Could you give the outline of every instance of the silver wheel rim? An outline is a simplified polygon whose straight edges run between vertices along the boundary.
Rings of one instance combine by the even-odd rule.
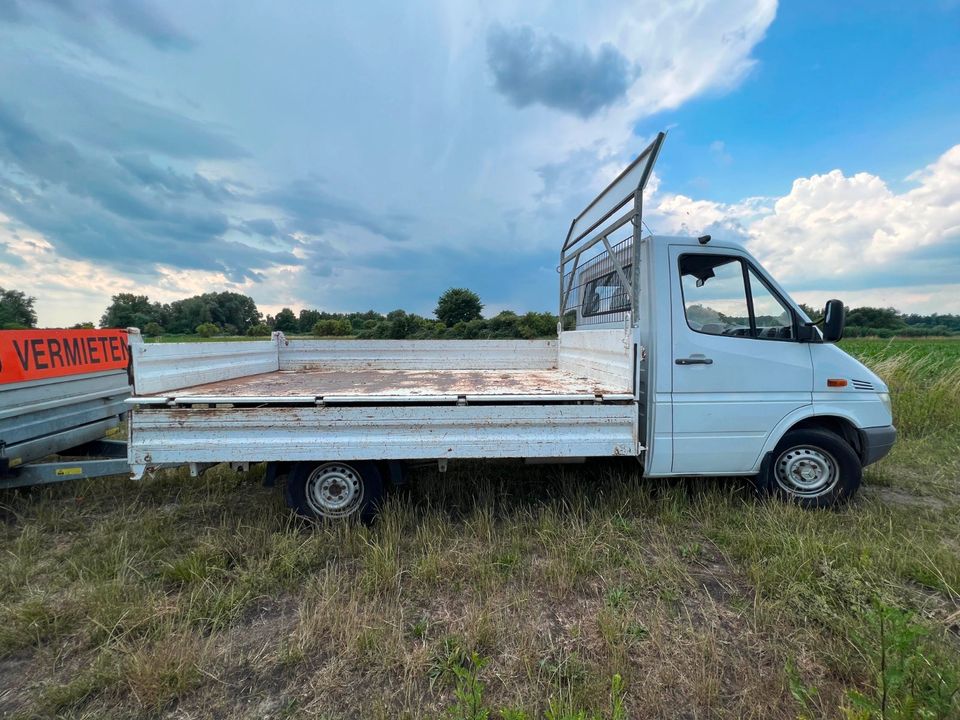
[[[786,450],[777,459],[775,467],[775,478],[778,485],[789,494],[802,498],[817,498],[833,490],[839,480],[839,470],[837,462],[832,455],[821,448],[807,445],[801,445]]]
[[[360,473],[351,466],[341,463],[327,463],[314,469],[307,478],[305,486],[305,493],[307,505],[316,515],[327,518],[345,518],[357,512],[363,499],[363,483]]]

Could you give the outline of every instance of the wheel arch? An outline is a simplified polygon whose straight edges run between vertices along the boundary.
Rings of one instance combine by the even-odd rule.
[[[811,413],[812,408],[807,407],[799,410],[786,416],[774,429],[769,435],[761,453],[757,460],[754,470],[760,472],[765,458],[770,455],[786,434],[791,431],[799,429],[820,429],[829,431],[843,438],[853,449],[859,458],[863,460],[863,450],[861,438],[859,431],[854,423],[850,418],[837,414],[816,415]]]

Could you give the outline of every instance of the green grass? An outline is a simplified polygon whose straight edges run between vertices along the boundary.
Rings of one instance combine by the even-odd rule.
[[[919,338],[915,339],[899,338],[886,339],[874,338],[855,338],[841,341],[840,347],[863,361],[871,363],[896,356],[905,355],[913,359],[936,365],[960,362],[960,336],[942,338]]]
[[[0,711],[12,717],[358,717],[621,718],[630,717],[807,718],[956,717],[960,711],[954,691],[960,666],[960,383],[950,341],[919,341],[890,350],[889,341],[859,340],[846,346],[875,366],[891,386],[898,424],[906,431],[891,456],[869,470],[859,499],[839,511],[814,512],[754,499],[748,484],[738,480],[655,481],[642,479],[631,462],[549,467],[464,463],[441,475],[428,468],[414,472],[410,486],[392,496],[375,526],[314,526],[293,520],[276,490],[262,487],[262,467],[244,476],[218,467],[196,480],[180,469],[140,482],[107,478],[4,494],[0,566]]]

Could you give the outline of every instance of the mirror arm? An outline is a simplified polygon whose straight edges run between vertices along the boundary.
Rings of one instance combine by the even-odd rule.
[[[820,338],[812,329],[821,322],[819,321],[800,321],[798,323],[797,340],[802,343],[819,342]]]

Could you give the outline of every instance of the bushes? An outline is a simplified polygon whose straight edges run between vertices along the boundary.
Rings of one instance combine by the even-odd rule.
[[[195,328],[195,332],[203,338],[208,338],[220,333],[220,328],[216,325],[212,323],[202,323]]]
[[[331,336],[348,336],[353,335],[353,327],[349,320],[345,319],[328,319],[317,321],[312,328],[312,334],[320,337]]]
[[[460,321],[449,327],[444,323],[400,310],[394,310],[381,320],[366,319],[356,333],[360,338],[395,339],[532,339],[556,336],[557,317],[550,313],[529,312],[521,316],[511,311],[504,311],[490,319],[476,318],[466,321]]]
[[[259,323],[251,326],[246,332],[247,336],[252,337],[270,336],[271,332],[270,328],[265,323]]]
[[[944,325],[927,326],[923,325],[905,325],[897,329],[869,327],[848,324],[844,331],[844,336],[849,338],[872,337],[878,337],[884,339],[888,339],[896,337],[914,338],[923,337],[946,337],[956,334],[950,328]]]

